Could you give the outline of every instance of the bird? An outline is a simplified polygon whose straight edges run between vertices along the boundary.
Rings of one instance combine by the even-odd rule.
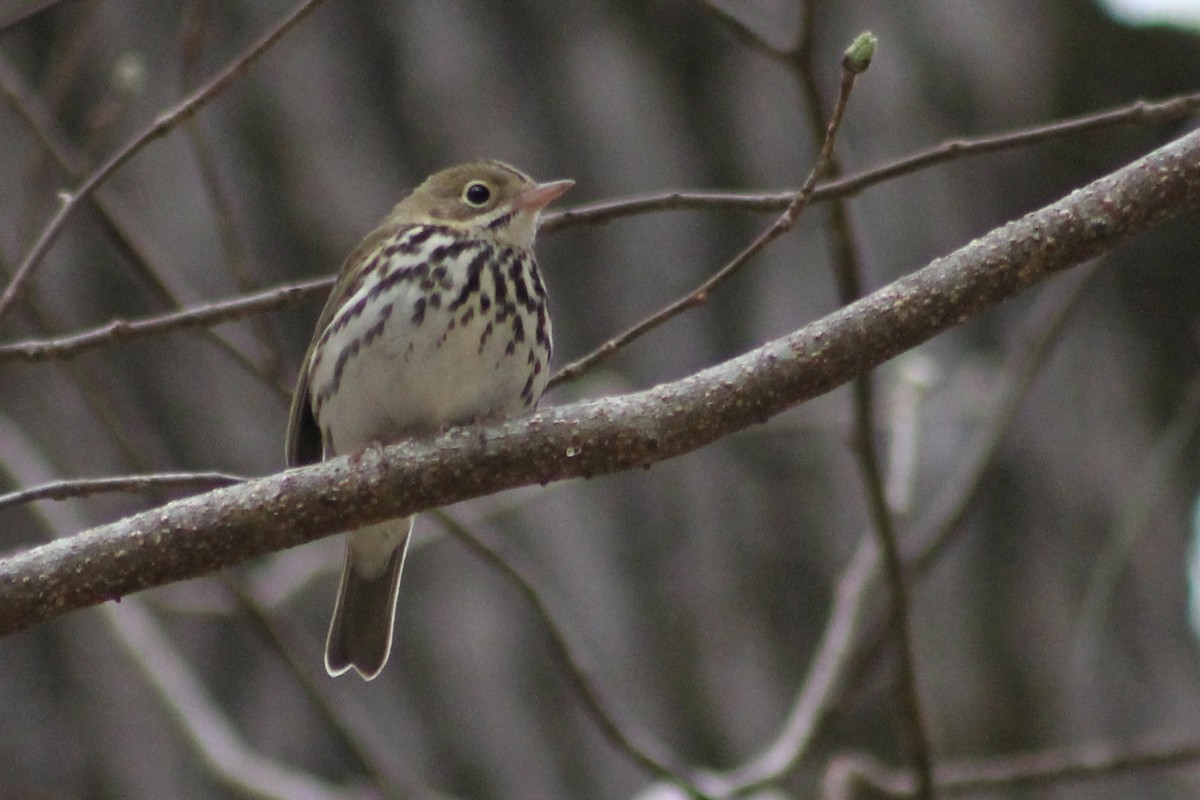
[[[414,436],[429,435],[453,426],[511,417],[534,410],[549,380],[552,336],[546,291],[532,251],[541,211],[573,185],[571,179],[540,183],[504,162],[480,160],[437,171],[405,196],[346,258],[317,323],[298,376],[289,414],[286,453],[288,466],[300,466],[342,455],[360,455],[368,448]],[[353,669],[365,680],[373,680],[385,666],[391,650],[399,584],[414,516],[356,528],[348,533],[340,583],[325,648],[325,668],[332,677]]]

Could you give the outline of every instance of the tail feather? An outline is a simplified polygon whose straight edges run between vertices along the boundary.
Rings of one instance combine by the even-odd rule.
[[[341,675],[353,667],[365,681],[374,679],[386,664],[391,648],[399,583],[412,527],[412,517],[362,528],[347,535],[346,555],[336,603],[326,644],[325,663],[327,672],[332,676]]]

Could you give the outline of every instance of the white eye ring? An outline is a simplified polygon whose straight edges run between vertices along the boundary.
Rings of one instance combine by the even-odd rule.
[[[482,207],[488,203],[492,197],[492,190],[487,184],[479,181],[473,181],[464,188],[462,195],[463,201],[469,205],[477,208]]]

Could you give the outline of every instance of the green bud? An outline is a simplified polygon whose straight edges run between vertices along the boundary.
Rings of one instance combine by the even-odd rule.
[[[878,37],[868,31],[858,35],[844,53],[842,64],[844,70],[855,75],[861,74],[867,70],[874,55]]]

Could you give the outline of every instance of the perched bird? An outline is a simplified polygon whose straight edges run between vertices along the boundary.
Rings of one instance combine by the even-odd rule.
[[[290,467],[357,452],[371,445],[438,431],[448,426],[515,414],[535,407],[548,381],[552,344],[546,294],[532,251],[540,211],[574,184],[567,180],[539,184],[513,167],[494,161],[477,161],[434,173],[400,202],[347,258],[319,319],[299,375],[291,407],[286,453]],[[348,533],[343,572],[326,645],[325,664],[330,675],[340,675],[352,667],[367,681],[379,674],[390,652],[398,586],[413,521],[410,517],[359,528]]]

